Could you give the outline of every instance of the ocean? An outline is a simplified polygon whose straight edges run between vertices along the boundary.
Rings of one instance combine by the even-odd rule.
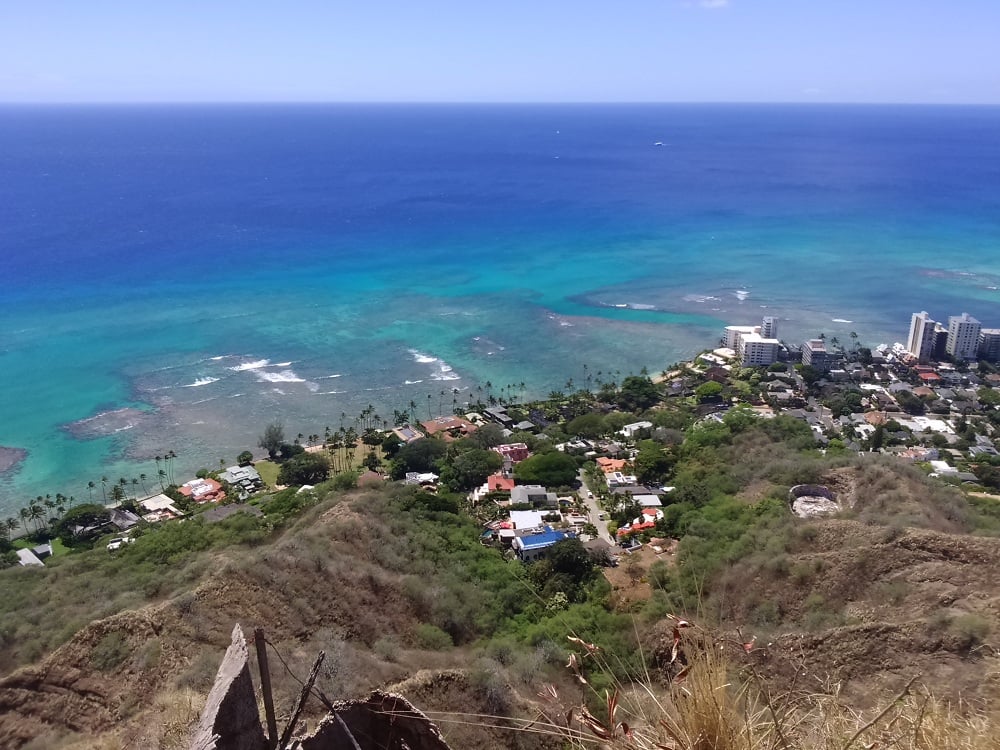
[[[716,342],[723,326],[778,316],[780,337],[794,344],[820,333],[871,345],[905,339],[911,312],[926,309],[938,320],[964,311],[1000,328],[1000,107],[715,105],[326,105],[164,106],[3,106],[0,112],[0,439],[11,467],[0,475],[0,519],[40,494],[90,496],[87,483],[156,476],[155,456],[176,451],[178,476],[232,462],[272,420],[282,420],[287,436],[323,434],[372,404],[385,418],[415,402],[422,417],[506,388],[522,397],[666,366]]]

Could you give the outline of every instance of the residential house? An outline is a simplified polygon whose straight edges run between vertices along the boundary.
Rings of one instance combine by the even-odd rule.
[[[220,480],[225,481],[239,491],[242,496],[251,494],[263,488],[264,483],[258,472],[253,466],[248,465],[246,466],[233,466],[229,467],[219,475]]]
[[[212,502],[216,502],[225,498],[225,494],[220,483],[214,479],[208,478],[197,478],[184,483],[177,490],[183,495],[199,503]]]
[[[477,429],[476,425],[464,417],[452,416],[442,416],[423,422],[420,425],[428,436],[441,436],[444,440],[449,441],[470,435]]]
[[[619,431],[620,434],[627,438],[631,439],[639,432],[643,430],[650,430],[653,426],[652,422],[648,421],[640,421],[634,423],[628,424],[622,427]]]
[[[515,505],[531,504],[533,507],[558,508],[558,499],[555,493],[549,492],[542,485],[517,485],[511,491],[511,503]]]
[[[550,547],[565,539],[575,538],[575,533],[568,531],[558,531],[546,526],[538,533],[515,537],[512,543],[512,547],[519,558],[525,562],[533,561],[542,557]]]
[[[504,459],[508,459],[515,464],[526,459],[531,455],[527,445],[524,443],[510,443],[496,446],[491,449],[500,454]]]

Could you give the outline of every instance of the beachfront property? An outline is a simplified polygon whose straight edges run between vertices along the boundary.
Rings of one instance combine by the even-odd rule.
[[[140,501],[139,504],[146,512],[142,517],[147,523],[153,523],[164,520],[181,517],[185,515],[181,510],[176,507],[173,499],[164,494],[158,494]]]
[[[984,329],[979,331],[978,353],[979,359],[995,363],[1000,361],[1000,329]]]
[[[762,319],[762,323],[760,329],[760,335],[764,338],[777,338],[777,319],[772,316],[766,316]]]
[[[827,350],[823,339],[811,339],[804,342],[801,349],[802,355],[802,363],[812,367],[821,372],[826,372],[830,371],[834,358]]]
[[[981,325],[979,321],[968,314],[964,312],[959,316],[949,316],[946,352],[956,359],[973,360],[977,358]]]
[[[456,416],[440,416],[420,424],[429,438],[439,434],[446,442],[470,435],[477,429],[476,425],[467,419]]]
[[[907,351],[921,363],[928,362],[934,356],[935,342],[935,329],[936,323],[925,310],[912,315],[910,328],[906,347]]]
[[[422,433],[411,426],[410,424],[395,427],[391,432],[403,443],[410,443],[425,436]]]
[[[726,326],[724,330],[724,338],[725,348],[732,350],[740,364],[745,367],[762,366],[767,366],[776,362],[781,348],[781,342],[772,336],[763,336],[763,331],[773,332],[777,328],[773,318],[765,318],[764,324],[759,326]]]
[[[220,501],[226,497],[221,484],[213,478],[197,478],[184,483],[178,487],[178,491],[183,495],[199,503],[214,502]]]
[[[241,491],[241,494],[250,494],[264,487],[264,482],[255,468],[249,465],[247,466],[233,466],[229,467],[219,475],[220,480],[226,482]]]

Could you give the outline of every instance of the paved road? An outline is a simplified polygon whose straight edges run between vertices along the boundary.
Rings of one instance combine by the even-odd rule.
[[[598,530],[599,537],[614,546],[615,541],[607,531],[607,521],[600,521],[600,514],[602,511],[596,498],[589,491],[582,469],[577,477],[581,484],[581,488],[578,493],[588,510],[591,522]]]

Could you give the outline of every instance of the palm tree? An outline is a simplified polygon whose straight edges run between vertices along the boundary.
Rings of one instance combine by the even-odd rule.
[[[167,472],[162,468],[158,470],[157,474],[160,486],[161,486],[161,492],[165,491],[164,481],[167,477]]]
[[[166,457],[169,461],[167,462],[169,463],[168,468],[169,480],[172,485],[176,483],[174,474],[175,468],[174,460],[177,458],[177,455],[172,448],[168,453]]]
[[[7,530],[7,538],[9,539],[15,530],[18,528],[19,524],[17,519],[13,517],[7,517],[3,523],[3,524]]]
[[[136,478],[134,476],[131,480],[132,490],[133,499],[137,499],[138,496],[137,489],[140,481]]]
[[[24,530],[26,536],[28,533],[28,529],[27,522],[29,518],[29,511],[27,507],[22,507],[19,511],[19,517]]]
[[[44,508],[40,505],[36,503],[32,503],[28,508],[28,517],[34,524],[35,522],[36,532],[40,527],[39,521],[44,521],[45,517]]]
[[[125,477],[121,477],[118,483],[123,490],[123,494],[127,497],[127,491],[128,481]]]
[[[91,481],[89,481],[87,487],[88,485],[88,489],[91,503],[93,500],[93,492],[95,488],[95,482]]]
[[[101,480],[102,490],[102,494],[105,505],[107,503],[107,499],[106,486],[108,481],[109,481],[107,476],[102,476]]]
[[[149,493],[145,486],[145,481],[148,476],[144,473],[140,473],[139,477],[142,488],[143,494],[146,495]]]

